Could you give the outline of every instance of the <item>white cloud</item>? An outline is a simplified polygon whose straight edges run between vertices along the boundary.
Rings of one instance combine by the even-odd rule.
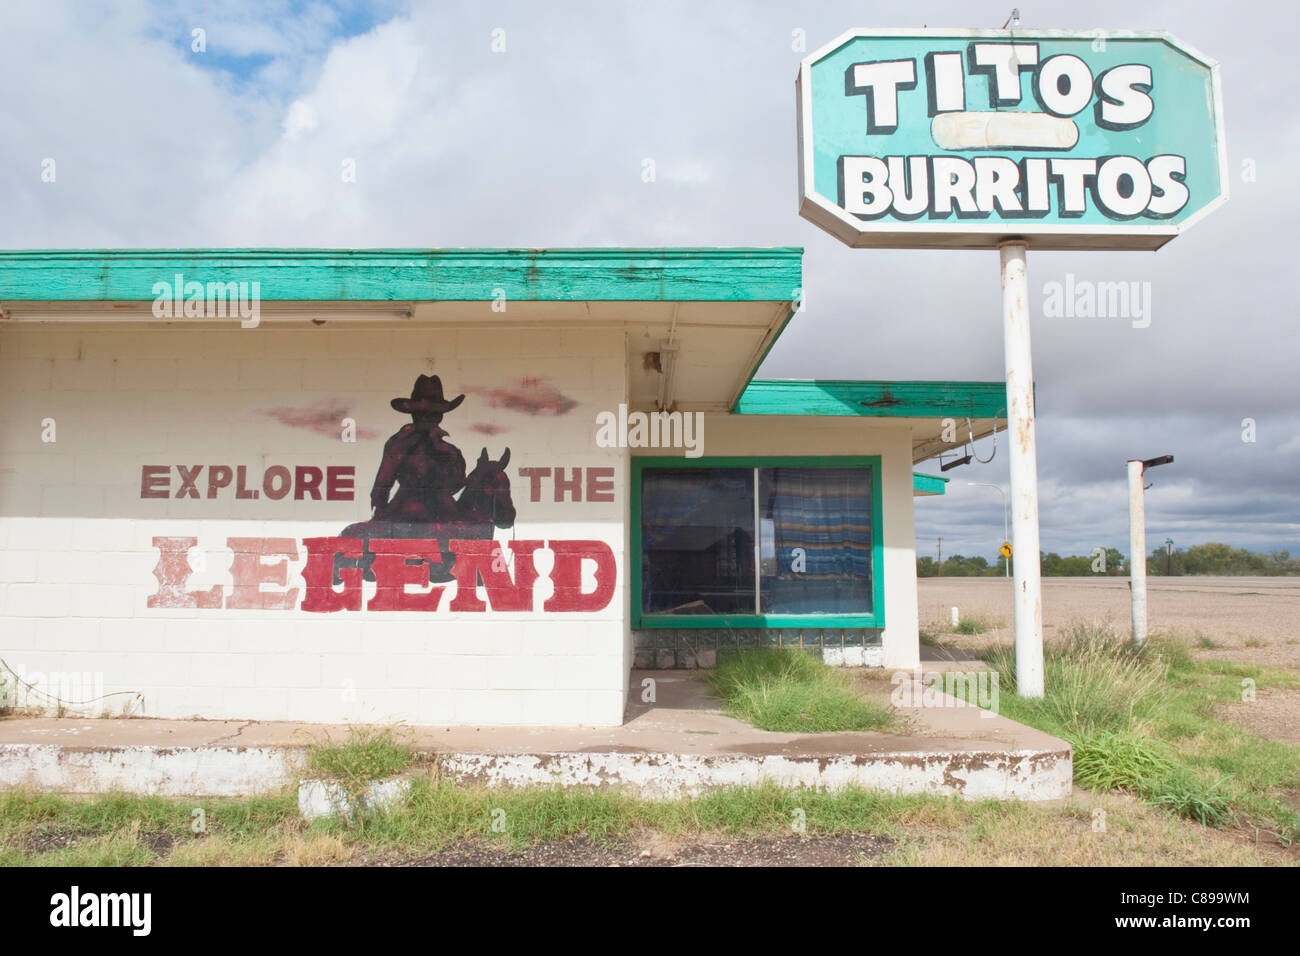
[[[792,29],[803,28],[811,50],[862,18],[857,0],[750,3],[417,3],[413,9],[245,0],[224,5],[127,2],[106,9],[62,0],[8,4],[0,51],[6,65],[6,110],[0,114],[0,242],[7,246],[291,246],[804,245],[808,310],[790,325],[762,372],[773,377],[1002,379],[997,257],[991,253],[850,250],[796,216]],[[1033,11],[1036,24],[1093,28],[1099,23],[1172,31],[1222,62],[1232,171],[1254,159],[1256,182],[1233,182],[1229,204],[1159,253],[1030,254],[1031,285],[1066,275],[1153,283],[1153,325],[1034,319],[1044,535],[1048,550],[1078,550],[1096,533],[1123,538],[1122,462],[1132,453],[1175,453],[1186,492],[1151,496],[1153,521],[1201,522],[1206,534],[1240,544],[1273,540],[1300,553],[1293,531],[1300,505],[1289,461],[1300,433],[1300,396],[1293,367],[1300,352],[1290,226],[1300,215],[1290,159],[1300,145],[1289,48],[1270,39],[1296,31],[1300,15],[1291,3],[1249,16],[1221,4],[1146,6],[1110,0],[1086,8],[1054,0]],[[918,535],[985,522],[1000,536],[1000,507],[956,494],[918,504]],[[933,3],[928,22],[966,23],[971,11],[955,1]],[[1006,481],[1005,454],[987,468],[950,471],[952,479]],[[1245,416],[1259,421],[1258,445],[1242,446],[1239,425]],[[206,29],[208,53],[190,52],[190,29]],[[507,29],[508,53],[490,52],[494,27]],[[44,157],[57,159],[57,183],[39,181]],[[906,25],[918,15],[901,6],[882,25]],[[656,183],[640,179],[645,156],[657,161]]]
[[[290,140],[296,140],[305,132],[315,129],[319,122],[315,111],[310,104],[300,100],[295,100],[289,107],[284,122],[285,139]]]

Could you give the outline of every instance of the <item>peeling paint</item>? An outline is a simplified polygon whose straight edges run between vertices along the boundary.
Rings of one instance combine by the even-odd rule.
[[[835,790],[848,786],[898,793],[956,794],[968,799],[1054,800],[1069,796],[1072,778],[1072,753],[1068,750],[988,750],[826,755],[758,753],[696,754],[628,750],[542,753],[436,753],[442,775],[456,781],[498,787],[550,786],[577,787],[617,786],[646,798],[673,798],[729,786],[757,785],[769,781],[788,787]],[[68,748],[51,745],[8,744],[0,746],[0,786],[69,793],[125,792],[169,796],[244,796],[275,791],[296,780],[303,766],[303,749],[298,747]],[[300,803],[308,814],[338,812],[338,795],[317,780],[300,793]],[[382,799],[395,799],[399,790],[383,790]]]
[[[1047,753],[1035,751],[993,751],[973,753],[914,753],[804,757],[773,754],[759,755],[635,754],[458,754],[441,756],[442,772],[459,781],[509,787],[542,785],[601,786],[614,783],[643,797],[672,798],[728,786],[751,786],[768,781],[789,787],[836,790],[848,786],[899,793],[938,793],[980,799],[1054,800],[1070,795],[1073,765],[1068,751]]]
[[[302,763],[302,749],[278,747],[167,747],[75,748],[41,744],[0,744],[0,788],[25,788],[38,791],[70,793],[102,793],[111,791],[168,796],[242,796],[279,790],[295,778]]]

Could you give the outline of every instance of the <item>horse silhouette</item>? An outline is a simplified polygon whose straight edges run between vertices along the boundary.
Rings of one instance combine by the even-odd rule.
[[[406,539],[437,540],[441,560],[421,562],[428,565],[431,584],[453,580],[452,568],[457,558],[449,546],[452,540],[488,540],[493,538],[497,528],[506,529],[513,526],[517,515],[511,496],[509,477],[505,470],[511,456],[507,447],[500,460],[491,460],[484,446],[456,501],[452,520],[437,522],[409,522],[373,519],[348,525],[340,533],[340,537],[362,539],[362,557],[351,558],[335,555],[333,584],[341,584],[340,568],[362,568],[365,581],[375,581],[371,566],[374,556],[369,547],[370,539]]]
[[[483,448],[472,472],[467,476],[465,487],[457,501],[459,522],[482,532],[461,536],[466,539],[492,537],[496,528],[511,528],[516,520],[516,510],[512,502],[509,478],[505,471],[510,458],[510,450],[507,446],[500,461],[491,461],[485,448]]]

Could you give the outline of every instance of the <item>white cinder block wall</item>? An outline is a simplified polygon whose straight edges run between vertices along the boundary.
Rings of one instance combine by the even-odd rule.
[[[622,332],[443,331],[435,328],[345,325],[278,327],[265,322],[260,328],[54,325],[9,326],[0,338],[0,658],[26,676],[95,674],[105,692],[139,691],[150,716],[472,724],[618,724],[622,718],[627,677],[626,579],[627,452],[595,446],[595,414],[626,401],[625,347]],[[472,469],[482,446],[496,459],[510,447],[509,475],[518,521],[495,539],[603,541],[613,554],[618,578],[611,600],[597,611],[547,613],[552,553],[537,551],[538,578],[531,611],[451,612],[456,584],[447,584],[438,611],[302,611],[304,538],[339,535],[345,525],[369,518],[369,494],[386,439],[411,419],[391,409],[390,398],[409,395],[418,373],[439,374],[448,396],[468,395],[441,423]],[[208,465],[244,466],[253,489],[271,465],[355,468],[353,500],[236,499],[233,485],[208,498]],[[296,588],[294,607],[232,608],[231,538],[288,538],[297,556],[285,558],[286,586],[262,585],[272,606]],[[150,607],[161,536],[197,538],[188,591],[222,587],[221,608]],[[538,502],[520,468],[584,468],[582,500],[556,501],[554,481],[541,478]],[[170,466],[170,498],[141,498],[142,466]],[[587,501],[586,469],[609,468],[613,501]],[[195,498],[178,498],[177,466],[202,466]],[[344,418],[355,420],[356,442],[343,441]],[[584,562],[584,591],[594,590],[593,564]],[[104,709],[120,712],[121,697],[108,700]]]

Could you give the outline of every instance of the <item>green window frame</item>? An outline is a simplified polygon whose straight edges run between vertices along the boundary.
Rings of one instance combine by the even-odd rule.
[[[694,458],[657,456],[632,456],[631,527],[631,625],[633,629],[668,628],[841,628],[880,629],[884,627],[883,530],[883,500],[880,456],[717,456]],[[644,470],[660,468],[761,468],[765,467],[838,468],[865,468],[871,473],[872,545],[871,569],[872,589],[872,612],[868,614],[757,614],[683,615],[644,613],[642,601],[643,554],[642,549],[642,487]]]

